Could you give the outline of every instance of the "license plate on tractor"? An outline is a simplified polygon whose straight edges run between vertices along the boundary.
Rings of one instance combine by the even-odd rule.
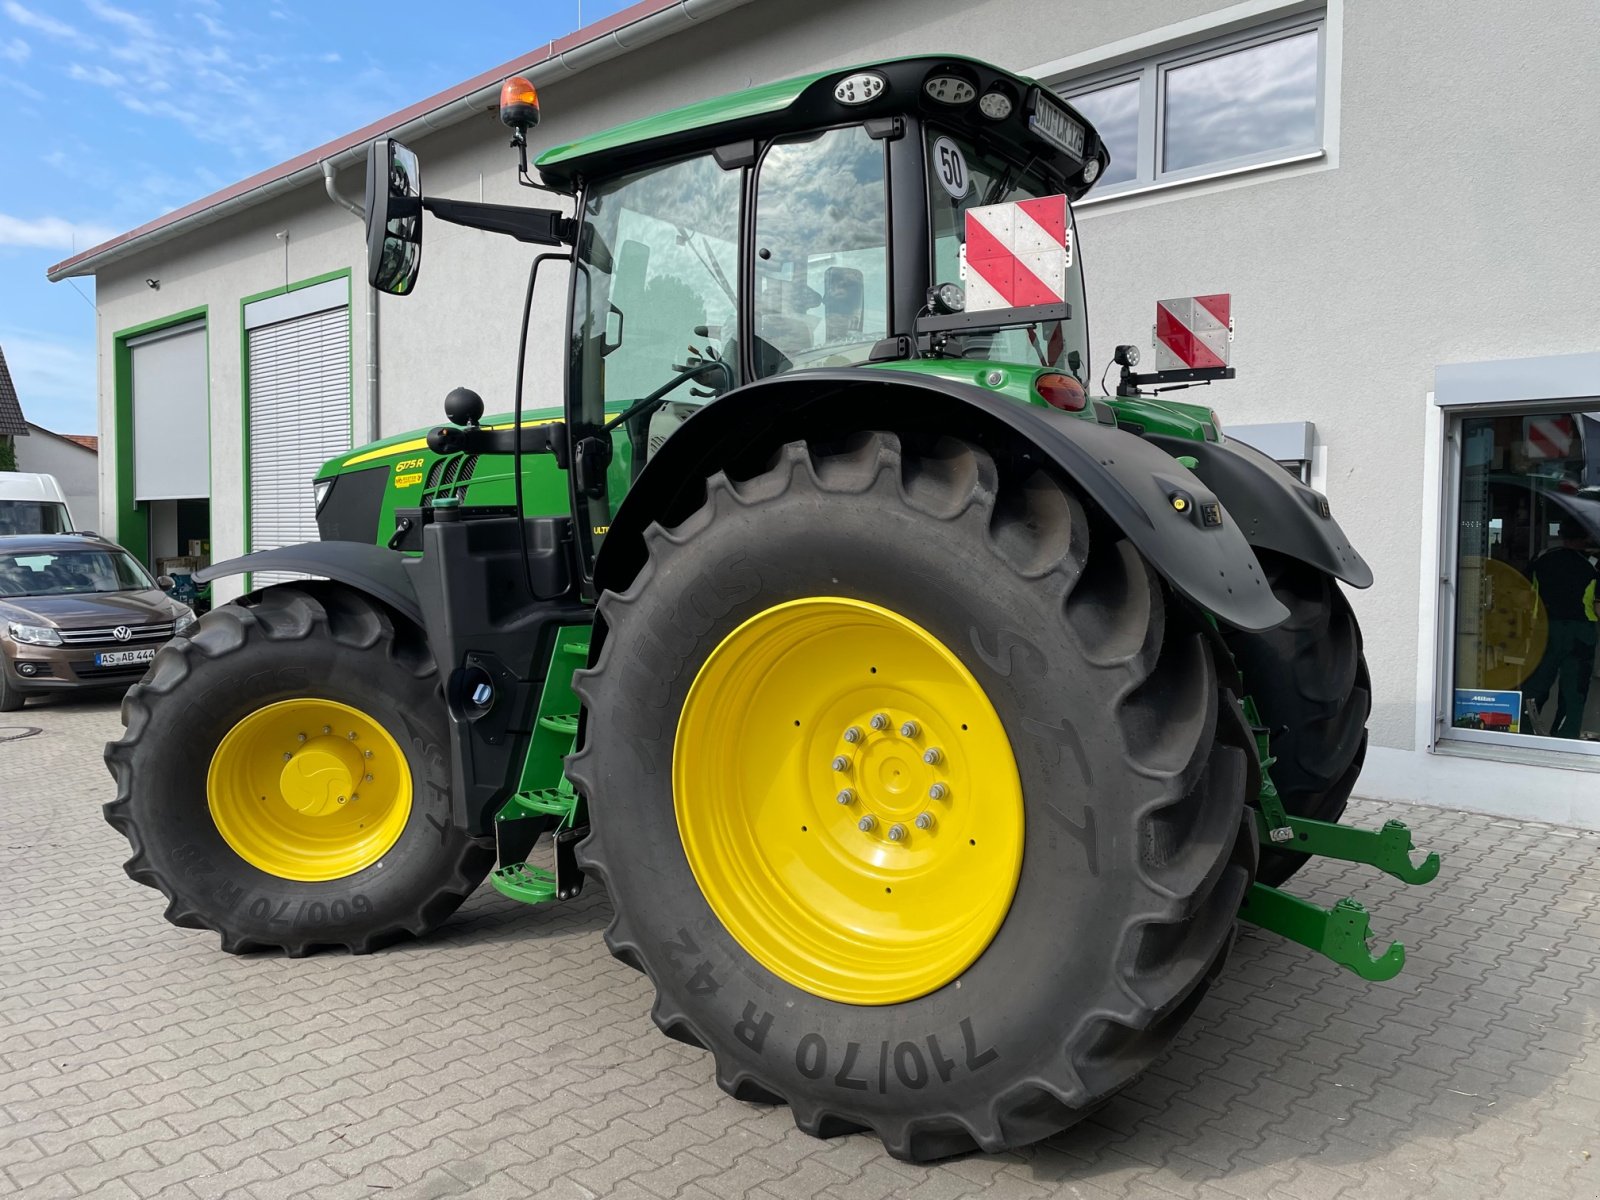
[[[157,650],[153,647],[122,651],[112,651],[96,653],[94,661],[96,666],[109,667],[151,662]]]

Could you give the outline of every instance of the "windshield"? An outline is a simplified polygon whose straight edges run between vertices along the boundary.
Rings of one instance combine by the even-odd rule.
[[[66,507],[58,502],[38,501],[0,500],[0,535],[27,534],[50,534],[70,532],[72,528]]]
[[[144,568],[126,552],[99,549],[57,552],[39,551],[0,554],[0,597],[45,596],[118,592],[155,589],[156,585]]]
[[[981,151],[967,137],[931,127],[926,132],[933,249],[933,284],[960,283],[960,251],[965,239],[965,213],[970,208],[1059,194],[1066,190],[1060,181],[1049,182],[1031,164],[1024,169],[991,152]],[[1088,337],[1081,268],[1075,233],[1065,296],[1072,316],[1065,322],[1038,323],[1028,327],[949,338],[945,352],[954,356],[1065,368],[1084,382],[1088,379]]]

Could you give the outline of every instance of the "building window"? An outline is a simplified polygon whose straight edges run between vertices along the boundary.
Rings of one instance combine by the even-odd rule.
[[[1459,487],[1457,491],[1455,653],[1448,715],[1454,736],[1468,738],[1554,738],[1567,750],[1600,740],[1600,689],[1591,688],[1596,662],[1596,557],[1600,550],[1600,415],[1559,409],[1463,417],[1458,425]]]
[[[1093,196],[1279,161],[1323,150],[1325,15],[1318,14],[1262,27],[1213,42],[1176,48],[1091,76],[1076,78],[1061,86],[1061,93],[1094,124],[1111,152],[1112,163]]]

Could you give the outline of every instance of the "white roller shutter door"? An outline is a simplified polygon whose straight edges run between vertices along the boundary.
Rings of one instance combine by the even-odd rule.
[[[208,363],[205,321],[200,320],[131,339],[126,343],[130,352],[132,384],[132,431],[135,499],[139,501],[203,498],[210,496]]]
[[[325,461],[350,450],[350,329],[347,303],[341,306],[248,328],[250,447],[250,549],[255,552],[318,539],[311,480]],[[256,584],[279,582],[292,576],[257,572],[252,577]]]

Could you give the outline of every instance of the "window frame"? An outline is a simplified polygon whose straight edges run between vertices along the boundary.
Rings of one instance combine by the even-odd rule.
[[[762,173],[772,149],[781,145],[821,140],[827,135],[844,130],[859,129],[878,144],[883,157],[885,244],[885,319],[889,337],[894,336],[898,326],[895,235],[896,221],[894,172],[895,166],[894,143],[907,135],[905,128],[897,133],[877,133],[868,121],[847,120],[763,139],[746,171],[743,216],[741,222],[742,243],[740,276],[742,285],[740,348],[742,382],[777,378],[786,372],[764,376],[756,375],[756,297],[758,288],[756,260],[759,211],[762,191]]]
[[[1600,765],[1600,742],[1519,732],[1515,735],[1457,727],[1453,724],[1460,612],[1461,561],[1460,536],[1465,447],[1463,433],[1465,421],[1477,418],[1591,414],[1600,417],[1600,398],[1573,397],[1451,405],[1443,414],[1444,451],[1440,470],[1441,502],[1439,513],[1439,601],[1435,614],[1435,668],[1431,749],[1448,751],[1452,745],[1490,747],[1504,751],[1510,760],[1528,754],[1543,758],[1562,755],[1582,755]]]
[[[1063,78],[1050,86],[1071,105],[1080,96],[1137,80],[1139,91],[1134,178],[1096,188],[1080,204],[1219,176],[1320,158],[1328,154],[1329,37],[1327,9],[1318,9],[1250,26],[1222,36],[1171,47],[1112,67]],[[1310,32],[1317,37],[1316,107],[1313,139],[1299,147],[1284,147],[1212,161],[1170,171],[1161,169],[1165,148],[1166,79],[1169,72]]]

